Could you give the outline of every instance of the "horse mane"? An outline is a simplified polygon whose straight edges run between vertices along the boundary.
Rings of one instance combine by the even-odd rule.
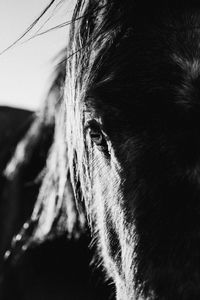
[[[69,130],[66,126],[66,118],[74,117],[72,111],[76,104],[73,102],[76,94],[78,99],[81,93],[81,99],[85,97],[89,90],[96,89],[105,85],[112,79],[109,63],[112,51],[118,44],[118,35],[121,37],[123,30],[120,26],[121,19],[125,17],[124,5],[117,1],[88,1],[78,0],[72,17],[68,47],[58,54],[58,62],[55,68],[53,79],[45,100],[39,112],[36,113],[32,125],[22,140],[18,143],[15,153],[5,169],[4,173],[9,180],[13,180],[25,165],[31,166],[31,157],[43,136],[50,132],[49,146],[47,154],[44,159],[44,167],[39,173],[36,179],[40,181],[40,187],[32,213],[17,236],[13,238],[11,250],[24,248],[26,250],[30,245],[44,242],[48,239],[64,234],[70,238],[79,236],[86,228],[86,218],[83,199],[83,195],[90,194],[90,189],[81,183],[84,176],[85,172],[89,172],[88,168],[87,159],[83,157],[85,169],[79,169],[80,163],[80,154],[74,140],[77,137],[70,137]],[[64,96],[64,89],[67,97],[72,99],[71,105],[69,102],[66,112],[66,104],[63,100]],[[112,18],[111,17],[114,10],[116,12]],[[129,7],[134,5],[128,2]],[[127,18],[127,24],[131,19]],[[109,51],[109,58],[106,57]],[[77,132],[78,136],[81,134]]]
[[[31,125],[24,136],[18,143],[13,154],[4,171],[4,175],[8,181],[14,181],[20,174],[24,168],[30,169],[34,167],[33,165],[32,158],[36,153],[36,155],[43,154],[43,165],[38,167],[36,176],[33,180],[40,184],[39,193],[35,191],[35,202],[31,216],[27,216],[27,220],[20,231],[13,237],[10,248],[6,253],[5,258],[9,257],[9,261],[15,261],[29,246],[34,245],[64,234],[69,238],[77,238],[85,227],[85,215],[81,206],[77,207],[72,189],[67,156],[67,147],[65,139],[62,135],[61,124],[63,124],[62,118],[64,118],[63,99],[65,76],[65,51],[61,51],[56,60],[60,61],[56,65],[53,75],[53,79],[42,107],[38,112],[34,114],[33,120]],[[45,154],[42,153],[43,149],[44,145],[44,138],[46,150]]]
[[[9,252],[16,253],[26,249],[31,245],[41,243],[64,233],[69,237],[77,237],[86,229],[86,218],[83,199],[83,195],[90,195],[89,182],[86,187],[82,182],[85,172],[89,173],[87,158],[81,156],[75,141],[75,137],[71,137],[70,128],[66,128],[66,118],[73,118],[75,113],[71,112],[77,104],[73,101],[77,95],[77,103],[81,101],[90,90],[98,89],[112,80],[111,62],[112,50],[118,47],[118,39],[125,33],[120,26],[122,18],[127,20],[126,29],[132,15],[125,15],[125,11],[130,11],[119,1],[90,1],[78,0],[72,17],[68,47],[57,56],[59,61],[54,71],[53,79],[45,100],[39,112],[35,114],[34,121],[24,137],[18,144],[12,158],[6,166],[4,173],[8,180],[14,180],[26,165],[31,169],[31,157],[45,135],[49,136],[47,153],[44,158],[43,168],[38,172],[36,180],[40,183],[39,193],[35,195],[35,203],[32,214],[12,242]],[[69,99],[67,111],[63,100],[64,96],[64,91]],[[85,169],[80,169],[82,158],[84,162]],[[90,211],[90,201],[85,201],[88,206],[86,211]],[[132,1],[128,1],[127,5],[132,9],[133,5]],[[81,137],[78,130],[77,135]]]

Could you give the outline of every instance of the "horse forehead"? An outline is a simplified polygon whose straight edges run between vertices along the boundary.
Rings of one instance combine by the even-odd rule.
[[[176,77],[177,73],[181,74],[184,76],[188,76],[192,79],[197,79],[200,74],[200,18],[197,18],[189,14],[186,18],[186,16],[181,20],[169,18],[163,27],[158,28],[158,24],[150,24],[146,23],[141,30],[140,30],[131,38],[135,41],[131,42],[132,48],[132,53],[130,53],[132,64],[127,65],[124,67],[126,74],[131,74],[130,70],[132,69],[132,74],[135,74],[137,82],[137,78],[143,81],[146,76],[147,82],[149,82],[148,77],[158,79],[157,73],[162,77],[162,75],[167,79],[166,77],[172,76],[170,81]]]
[[[105,112],[105,105],[113,108],[118,107],[120,112],[117,116],[121,115],[121,112],[126,113],[133,110],[129,108],[134,104],[138,104],[140,110],[146,103],[145,99],[152,103],[156,102],[157,99],[164,98],[167,102],[174,103],[179,95],[187,96],[187,101],[191,101],[190,96],[195,98],[197,94],[199,80],[195,82],[193,80],[199,79],[200,71],[200,13],[188,10],[180,13],[168,15],[163,15],[157,20],[150,20],[150,15],[147,20],[141,19],[129,33],[131,34],[124,37],[116,46],[113,52],[105,52],[109,57],[103,66],[101,74],[103,78],[94,88],[96,93],[99,97],[100,101],[94,101],[96,106],[100,104],[100,112]]]

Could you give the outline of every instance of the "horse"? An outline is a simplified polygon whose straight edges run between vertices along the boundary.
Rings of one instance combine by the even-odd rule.
[[[77,0],[70,26],[70,37],[65,52],[65,67],[66,77],[63,86],[63,98],[54,110],[55,127],[52,144],[47,156],[45,169],[40,189],[31,217],[19,234],[19,240],[12,248],[26,248],[67,231],[69,237],[74,236],[78,237],[88,224],[91,234],[92,243],[97,249],[99,264],[103,266],[106,276],[114,283],[116,300],[146,299],[153,300],[167,300],[171,299],[184,300],[198,299],[200,295],[200,225],[199,156],[200,149],[199,134],[199,79],[200,5],[198,1],[165,0],[161,1],[115,0]],[[73,197],[68,193],[72,186]],[[16,167],[18,159],[15,155]]]

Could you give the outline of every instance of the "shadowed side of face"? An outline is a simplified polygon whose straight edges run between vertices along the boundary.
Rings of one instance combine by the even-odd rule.
[[[88,170],[82,184],[86,186],[90,182],[90,201],[88,212],[92,220],[98,240],[99,251],[108,274],[115,281],[118,300],[139,299],[196,299],[200,296],[199,282],[200,278],[200,201],[199,181],[200,125],[199,116],[200,110],[199,99],[200,31],[199,27],[200,23],[199,11],[183,10],[165,14],[164,10],[157,20],[155,14],[137,17],[133,26],[111,46],[100,65],[99,72],[89,89],[83,105],[83,127],[82,132],[85,145],[85,160]]]

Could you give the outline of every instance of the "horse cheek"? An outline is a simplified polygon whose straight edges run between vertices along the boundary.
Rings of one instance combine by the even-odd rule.
[[[109,160],[105,158],[103,154],[97,150],[98,151],[94,151],[93,168],[93,190],[94,204],[93,215],[95,219],[96,229],[98,240],[99,254],[103,259],[103,263],[109,275],[114,281],[116,285],[124,288],[117,291],[117,294],[121,294],[121,290],[125,290],[125,281],[129,281],[133,282],[133,275],[132,264],[130,265],[132,259],[134,247],[133,246],[132,239],[130,239],[130,233],[132,230],[132,224],[128,226],[125,215],[125,203],[123,203],[122,187],[123,183],[122,174],[121,175],[122,169],[116,158],[113,150],[110,151],[110,156]],[[120,295],[117,298],[123,299]],[[122,293],[123,297],[126,294]]]

